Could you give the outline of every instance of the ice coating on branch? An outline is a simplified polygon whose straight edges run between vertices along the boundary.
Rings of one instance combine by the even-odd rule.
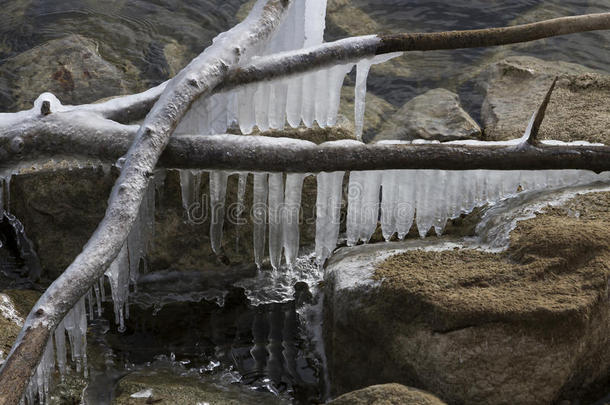
[[[234,124],[238,125],[242,133],[249,134],[257,127],[261,131],[272,129],[282,130],[287,122],[292,127],[298,127],[301,123],[310,128],[316,121],[320,128],[335,124],[339,107],[341,90],[345,76],[353,67],[355,63],[344,64],[322,68],[291,77],[270,80],[243,86],[225,93],[217,94],[197,100],[178,125],[175,134],[218,134],[226,132],[227,128]],[[256,63],[257,58],[284,52],[322,45],[325,27],[326,0],[295,0],[291,5],[283,22],[267,43],[248,50],[241,58],[240,64]],[[390,54],[370,59],[370,63],[379,63],[396,55]]]
[[[340,214],[342,199],[342,187],[344,171],[337,171],[335,172],[322,172],[317,175],[316,223],[315,249],[318,266],[322,267],[327,258],[331,255],[336,246],[339,234],[340,218]]]
[[[278,270],[281,264],[283,242],[282,233],[282,215],[284,199],[284,182],[282,173],[271,173],[268,178],[269,182],[268,190],[269,190],[268,200],[269,210],[269,257],[273,269]]]

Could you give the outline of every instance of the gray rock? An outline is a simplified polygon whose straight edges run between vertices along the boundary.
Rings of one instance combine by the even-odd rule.
[[[566,397],[581,398],[587,394],[595,395],[596,381],[602,388],[610,375],[610,354],[607,349],[610,335],[610,298],[607,293],[608,267],[604,265],[610,258],[608,241],[610,192],[578,196],[557,207],[550,208],[535,218],[520,222],[511,235],[511,245],[505,253],[492,253],[470,250],[424,251],[413,242],[340,249],[327,267],[324,331],[330,378],[336,395],[375,384],[394,382],[423,389],[452,404],[550,403]]]
[[[76,104],[92,102],[105,97],[123,94],[128,91],[121,71],[101,57],[97,50],[97,45],[93,40],[77,35],[70,35],[63,38],[51,41],[22,53],[9,60],[2,68],[12,79],[11,88],[17,109],[23,109],[30,108],[34,100],[43,92],[51,92],[57,96],[63,104]]]
[[[461,108],[458,95],[445,89],[437,88],[426,92],[410,100],[394,114],[382,127],[380,132],[375,136],[374,141],[385,140],[410,140],[419,138],[423,139],[445,141],[480,138],[481,130],[477,123]]]
[[[548,107],[545,119],[540,129],[541,139],[553,139],[565,141],[583,140],[593,142],[610,143],[610,126],[607,121],[610,114],[610,76],[597,73],[581,65],[556,61],[545,61],[532,57],[521,56],[508,58],[492,64],[483,72],[478,81],[485,93],[485,97],[481,111],[485,139],[491,140],[505,140],[522,136],[533,113],[538,108],[555,75],[560,77]]]

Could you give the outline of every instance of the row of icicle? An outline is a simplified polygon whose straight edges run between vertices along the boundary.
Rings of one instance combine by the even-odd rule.
[[[395,236],[402,241],[415,223],[420,236],[425,237],[432,228],[438,236],[442,234],[448,220],[470,213],[476,207],[494,203],[523,191],[550,189],[589,183],[602,178],[594,173],[584,170],[501,171],[485,170],[447,171],[437,170],[386,170],[382,171],[350,171],[347,192],[346,244],[350,247],[360,242],[367,243],[380,223],[383,238],[388,241]],[[262,268],[266,247],[271,267],[277,270],[282,266],[282,251],[285,265],[292,266],[298,256],[300,243],[299,214],[303,182],[307,175],[302,173],[258,173],[253,173],[252,219],[254,259],[258,267]],[[340,227],[344,188],[344,171],[317,173],[316,222],[315,251],[318,263],[321,267],[339,243]],[[213,251],[220,254],[222,238],[227,181],[231,171],[209,171],[210,240]],[[204,199],[198,199],[203,171],[188,170],[180,172],[183,206],[187,211],[196,203],[202,203]],[[238,206],[243,207],[248,172],[240,172],[238,186]]]

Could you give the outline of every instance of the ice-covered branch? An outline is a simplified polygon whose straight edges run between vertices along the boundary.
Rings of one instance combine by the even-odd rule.
[[[77,258],[55,282],[51,285],[32,309],[18,338],[0,372],[0,405],[18,404],[29,381],[41,358],[47,342],[53,331],[69,311],[104,273],[121,249],[137,216],[150,176],[176,125],[197,98],[209,95],[215,87],[224,81],[230,68],[240,62],[242,55],[268,38],[278,25],[290,4],[290,0],[269,0],[257,3],[246,20],[229,31],[218,36],[212,46],[208,48],[167,84],[163,92],[146,117],[127,153],[124,165],[112,191],[105,216],[93,235]],[[14,150],[18,150],[23,146],[17,137],[12,140]]]
[[[347,38],[300,50],[263,57],[232,71],[221,87],[225,90],[246,84],[313,70],[338,63],[352,62],[384,53],[467,48],[503,45],[537,40],[550,37],[597,30],[610,30],[610,13],[600,13],[558,18],[528,24],[505,27],[471,30],[428,33],[408,33],[385,35],[372,35]],[[159,97],[167,82],[145,92],[133,95],[119,97],[102,103],[82,105],[77,108],[102,114],[106,118],[125,123],[143,118]]]

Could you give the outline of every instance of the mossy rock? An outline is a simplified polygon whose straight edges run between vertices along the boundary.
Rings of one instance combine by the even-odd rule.
[[[330,405],[403,405],[407,404],[412,405],[442,405],[446,403],[430,394],[420,390],[393,383],[388,384],[376,385],[348,393],[344,394],[328,403]]]
[[[37,291],[31,290],[5,290],[0,293],[0,365],[9,352],[23,325],[24,320],[41,294]]]
[[[186,405],[194,405],[200,403],[207,403],[211,405],[273,404],[279,404],[284,403],[269,393],[260,393],[238,385],[224,386],[216,385],[210,382],[206,382],[201,378],[177,375],[167,371],[136,372],[129,374],[121,379],[118,383],[112,405],[140,405],[153,403],[157,404]],[[133,397],[134,393],[140,397]]]
[[[596,394],[595,387],[606,386],[610,375],[610,354],[607,349],[610,335],[610,300],[607,281],[610,274],[610,192],[577,196],[557,207],[549,207],[534,218],[520,222],[510,236],[510,247],[505,252],[495,253],[463,249],[436,251],[415,250],[384,253],[362,248],[340,253],[327,269],[325,315],[326,346],[331,378],[337,393],[386,382],[397,382],[427,390],[448,402],[480,404],[501,403],[539,404],[568,399],[584,399]],[[366,351],[352,349],[366,346]]]

